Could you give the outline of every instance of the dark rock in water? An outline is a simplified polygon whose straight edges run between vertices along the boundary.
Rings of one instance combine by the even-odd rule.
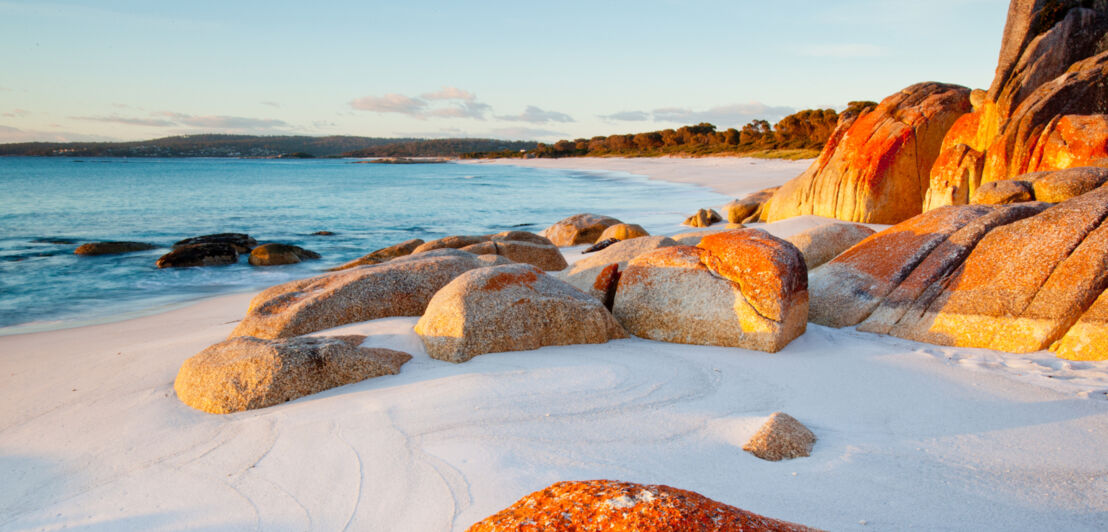
[[[78,255],[91,256],[113,254],[118,254],[155,249],[157,246],[148,243],[124,241],[108,241],[104,242],[95,242],[83,244],[73,252]]]
[[[317,231],[313,233],[312,232],[312,236],[334,236],[336,233],[326,230],[320,230],[322,231]]]
[[[218,266],[234,264],[238,259],[239,254],[235,247],[227,243],[203,243],[180,246],[175,246],[174,250],[160,257],[156,264],[158,268],[168,268],[206,266]]]
[[[255,239],[246,234],[238,233],[222,233],[199,236],[185,239],[175,243],[173,246],[174,249],[184,246],[199,244],[209,244],[218,243],[227,244],[233,246],[238,253],[250,253],[258,244]]]
[[[47,237],[43,238],[37,238],[30,241],[31,243],[40,244],[70,245],[77,243],[76,240],[64,238],[56,238]]]
[[[609,238],[598,242],[586,249],[581,252],[584,254],[600,251],[620,241],[620,239],[614,238]]]
[[[258,266],[271,266],[278,265],[295,264],[305,260],[318,259],[321,257],[318,253],[296,246],[277,243],[267,243],[254,248],[251,252],[248,260],[251,265]]]

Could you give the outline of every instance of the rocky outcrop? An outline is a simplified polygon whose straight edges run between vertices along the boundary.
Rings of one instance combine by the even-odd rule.
[[[267,243],[254,248],[250,253],[248,261],[251,265],[258,266],[268,266],[294,264],[307,260],[319,259],[321,256],[316,252],[302,248],[298,246],[276,243]]]
[[[1013,0],[1010,5],[996,75],[988,92],[975,91],[974,111],[947,134],[939,160],[931,170],[928,208],[967,202],[978,184],[1015,178],[1027,173],[1083,166],[1108,166],[1108,88],[1102,82],[1108,72],[1108,4],[1063,0]],[[956,169],[963,154],[972,154],[971,162],[980,167],[967,179],[961,179]]]
[[[506,509],[471,526],[468,532],[502,532],[531,530],[577,532],[612,530],[664,532],[806,532],[814,530],[807,527],[754,514],[707,498],[697,493],[661,485],[647,485],[607,480],[559,482],[524,497]]]
[[[599,301],[529,265],[511,264],[473,270],[460,275],[435,294],[415,327],[430,357],[456,363],[464,362],[477,355],[497,352],[531,350],[544,346],[602,343],[628,335]]]
[[[346,270],[278,285],[262,291],[251,301],[246,315],[230,336],[254,336],[262,338],[278,338],[302,335],[346,324],[393,316],[421,316],[435,293],[457,276],[471,269],[506,263],[506,259],[493,256],[478,256],[454,249],[443,249],[426,253],[397,258],[385,263]]]
[[[800,215],[813,214],[858,222],[891,224],[900,222],[921,212],[932,166],[938,156],[944,136],[958,118],[970,111],[969,89],[960,86],[929,82],[914,85],[886,98],[874,109],[855,118],[849,116],[842,119],[818,158],[804,174],[782,186],[766,206],[766,220],[774,221]]]
[[[336,387],[374,377],[398,373],[402,365],[412,358],[409,354],[382,348],[359,348],[365,336],[342,336],[338,337],[303,337],[275,340],[268,340],[251,337],[236,337],[211,346],[184,362],[174,382],[174,388],[180,400],[191,407],[210,413],[223,414],[271,406]]]
[[[1072,360],[1095,361],[1108,360],[1108,290],[1102,292],[1094,302],[1058,341],[1053,344],[1050,349],[1056,353],[1058,357]]]
[[[159,268],[168,268],[214,266],[222,266],[234,264],[238,261],[239,253],[235,247],[226,243],[199,243],[179,246],[175,246],[172,251],[160,257],[155,264]]]
[[[593,214],[585,213],[572,216],[555,223],[539,234],[548,239],[555,245],[561,247],[595,243],[606,228],[623,222],[614,218]]]
[[[246,234],[238,233],[220,233],[188,238],[177,242],[173,244],[173,248],[176,249],[187,246],[203,244],[226,244],[232,246],[238,254],[243,254],[250,253],[258,244],[255,239]]]
[[[665,247],[642,255],[631,261],[620,277],[613,308],[616,317],[631,333],[644,338],[669,342],[728,346],[776,352],[804,332],[808,310],[807,274],[802,255],[794,246],[763,231],[751,229],[742,229],[705,236],[698,247],[682,246]]]
[[[725,217],[729,223],[736,224],[756,221],[763,209],[764,204],[771,199],[779,187],[772,187],[750,194],[743,198],[734,200],[725,205],[723,209]]]
[[[1033,180],[1033,194],[1036,200],[1052,203],[1062,202],[1089,192],[1108,182],[1108,168],[1090,167],[1077,167],[1046,173]]]
[[[832,223],[815,227],[788,237],[786,240],[795,246],[801,253],[809,270],[819,266],[829,261],[864,239],[875,233],[873,229],[860,224],[840,223]]]
[[[707,227],[718,222],[722,221],[721,215],[713,209],[699,209],[696,213],[686,219],[682,224],[694,227]]]
[[[80,245],[74,251],[75,255],[91,256],[128,253],[153,249],[158,248],[155,245],[141,242],[119,241],[106,241],[102,242],[93,242]]]
[[[531,242],[510,240],[491,240],[475,244],[461,248],[461,250],[478,255],[498,255],[518,263],[524,263],[536,266],[545,271],[557,271],[565,269],[568,265],[558,248],[551,244],[540,244]]]
[[[1031,182],[1019,180],[1006,180],[1002,181],[994,181],[981,184],[973,194],[970,201],[971,204],[979,204],[996,205],[1032,201],[1035,197]]]
[[[421,239],[417,239],[408,240],[385,248],[379,249],[359,258],[330,269],[329,271],[338,271],[366,265],[376,264],[390,260],[397,257],[409,255],[417,248],[425,242]]]
[[[808,428],[791,416],[782,412],[775,412],[748,442],[744,444],[743,449],[764,460],[771,461],[777,461],[809,456],[817,438]]]
[[[567,269],[555,274],[555,277],[594,297],[599,300],[604,300],[609,287],[608,282],[597,286],[598,277],[603,270],[613,264],[617,265],[616,271],[620,271],[626,268],[629,261],[645,253],[660,248],[678,245],[672,239],[662,236],[650,236],[617,242],[604,249],[579,260]],[[610,272],[607,277],[612,277]]]
[[[600,242],[609,239],[624,240],[641,237],[650,235],[641,225],[633,224],[620,223],[608,227],[598,238],[595,242]]]

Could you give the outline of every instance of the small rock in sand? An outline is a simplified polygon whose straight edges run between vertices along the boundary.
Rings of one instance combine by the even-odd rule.
[[[807,427],[791,416],[782,412],[776,412],[770,416],[768,420],[750,440],[743,446],[743,450],[747,451],[762,459],[770,461],[777,461],[810,456],[812,448],[817,438]]]

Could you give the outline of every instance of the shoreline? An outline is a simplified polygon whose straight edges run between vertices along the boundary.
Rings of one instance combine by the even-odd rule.
[[[482,355],[460,365],[430,359],[412,329],[417,318],[388,318],[343,326],[317,334],[367,334],[365,346],[397,349],[414,355],[398,374],[342,386],[270,408],[213,416],[187,407],[174,396],[173,381],[183,361],[230,334],[256,291],[205,298],[165,312],[109,323],[0,337],[0,385],[8,394],[0,406],[0,466],[11,481],[0,485],[0,530],[82,528],[275,528],[461,530],[555,481],[600,478],[673,486],[767,516],[831,530],[933,528],[940,522],[967,529],[1098,529],[1108,508],[1108,456],[1100,450],[1108,434],[1108,363],[1063,362],[1047,352],[1015,355],[980,349],[941,347],[856,331],[815,325],[777,354],[632,339]],[[739,448],[774,410],[788,412],[813,430],[819,439],[810,457],[777,463],[756,459]],[[661,167],[677,173],[687,158],[641,164],[634,173],[623,160],[573,169],[619,171],[660,179]],[[718,166],[693,166],[684,177],[736,181],[737,159]],[[816,216],[761,226],[779,235],[827,222]],[[568,260],[578,258],[580,247],[562,248]],[[757,177],[727,189],[761,186]]]

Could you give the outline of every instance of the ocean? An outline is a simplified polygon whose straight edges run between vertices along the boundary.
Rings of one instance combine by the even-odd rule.
[[[494,165],[452,164],[355,164],[350,160],[54,158],[0,157],[0,335],[60,328],[155,312],[203,297],[258,289],[312,275],[380,248],[412,238],[433,239],[454,234],[485,234],[512,229],[538,232],[559,219],[582,212],[605,214],[652,230],[672,227],[700,207],[723,203],[728,199],[702,187],[663,182],[623,173],[542,169]],[[238,264],[221,267],[157,269],[154,262],[178,239],[220,232],[247,232],[261,243],[278,242],[301,246],[322,254],[322,259],[288,266],[252,267],[243,255]],[[152,251],[82,258],[72,253],[80,243],[110,240],[142,241],[162,246]],[[312,235],[318,231],[333,231],[333,236]]]

